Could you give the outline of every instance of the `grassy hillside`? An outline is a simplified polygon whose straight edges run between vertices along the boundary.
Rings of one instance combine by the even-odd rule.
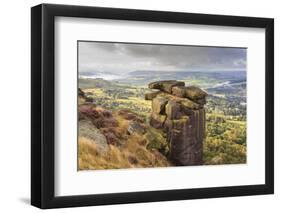
[[[92,106],[87,112],[91,115],[95,112],[101,113],[95,118],[95,125],[105,136],[109,145],[106,151],[99,149],[97,141],[95,141],[89,137],[78,137],[78,166],[79,170],[100,169],[134,168],[161,167],[171,166],[164,154],[163,147],[166,139],[150,127],[146,125],[141,117],[131,111],[125,110],[122,111],[118,110],[112,113],[102,108],[97,108]],[[137,131],[130,133],[128,132],[129,126],[132,122],[136,122],[144,128],[144,132],[141,133]],[[82,119],[91,119],[91,116],[90,116]],[[83,113],[84,116],[88,114]]]

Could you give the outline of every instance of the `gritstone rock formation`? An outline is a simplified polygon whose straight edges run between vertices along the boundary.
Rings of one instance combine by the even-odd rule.
[[[205,113],[204,104],[206,104],[206,99],[207,93],[198,87],[192,86],[185,86],[185,82],[170,80],[168,81],[159,81],[151,83],[148,85],[150,89],[156,89],[159,91],[152,92],[145,95],[145,100],[152,100],[152,112],[150,121],[150,125],[155,128],[164,130],[167,134],[167,141],[169,145],[169,159],[176,165],[198,165],[202,164],[202,158],[203,142],[205,135]]]

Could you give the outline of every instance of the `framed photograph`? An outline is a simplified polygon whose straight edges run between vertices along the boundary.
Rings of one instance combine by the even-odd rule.
[[[32,108],[31,173],[31,204],[40,208],[52,208],[189,199],[268,194],[274,193],[274,20],[269,18],[246,17],[110,8],[43,4],[31,8],[31,83]]]

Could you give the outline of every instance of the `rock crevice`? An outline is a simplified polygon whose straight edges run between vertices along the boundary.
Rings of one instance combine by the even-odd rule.
[[[151,126],[157,129],[163,129],[167,136],[167,142],[169,146],[169,159],[176,165],[198,165],[202,164],[203,143],[205,136],[205,111],[204,106],[206,103],[206,99],[207,93],[198,87],[192,86],[185,86],[184,82],[173,80],[167,81],[159,81],[148,84],[149,89],[157,90],[145,95],[145,100],[152,100],[152,111],[150,121]]]

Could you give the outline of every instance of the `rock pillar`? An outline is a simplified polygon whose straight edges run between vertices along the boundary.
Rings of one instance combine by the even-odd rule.
[[[184,82],[170,80],[172,81],[159,81],[148,84],[150,89],[155,89],[159,90],[145,95],[146,100],[152,100],[152,112],[150,120],[150,125],[155,128],[162,129],[167,133],[167,142],[169,145],[169,158],[174,164],[179,166],[192,165],[198,165],[202,164],[203,143],[205,136],[205,111],[204,106],[206,103],[206,99],[207,93],[198,87],[190,86],[185,86]]]

